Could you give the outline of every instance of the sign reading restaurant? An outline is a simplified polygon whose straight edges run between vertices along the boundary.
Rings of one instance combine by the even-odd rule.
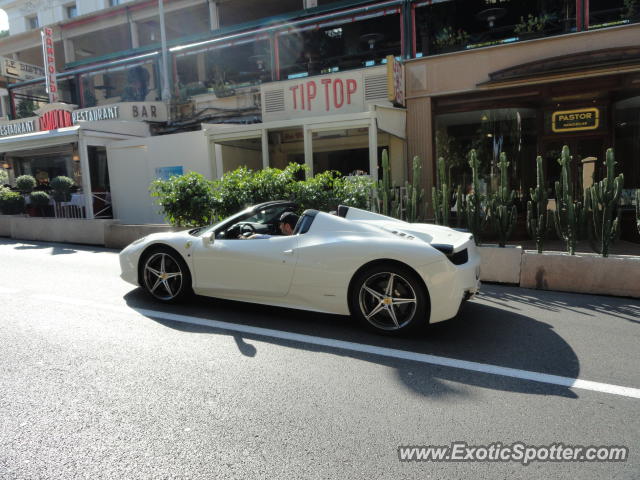
[[[130,102],[123,102],[117,104],[74,110],[75,106],[58,103],[46,105],[38,110],[39,115],[28,119],[5,122],[0,122],[0,137],[18,135],[40,131],[46,131],[73,126],[85,122],[96,122],[109,120],[163,122],[168,120],[166,105],[161,102],[146,102],[142,103]]]
[[[574,110],[557,111],[552,113],[552,131],[555,133],[559,133],[577,131],[595,130],[599,128],[600,121],[598,108],[593,107]]]

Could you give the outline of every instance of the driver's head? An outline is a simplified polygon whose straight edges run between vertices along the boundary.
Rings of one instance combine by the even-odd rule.
[[[296,224],[298,223],[299,216],[292,212],[284,212],[280,217],[279,222],[279,227],[283,235],[292,235]]]

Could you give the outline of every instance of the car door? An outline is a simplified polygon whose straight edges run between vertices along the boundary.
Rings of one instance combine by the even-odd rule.
[[[255,296],[276,297],[284,296],[288,293],[292,280],[297,259],[297,236],[273,236],[269,238],[247,240],[233,239],[216,239],[212,241],[203,240],[193,247],[193,263],[196,292],[211,295]]]

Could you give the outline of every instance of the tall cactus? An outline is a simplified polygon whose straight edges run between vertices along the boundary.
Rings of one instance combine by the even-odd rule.
[[[479,172],[480,166],[480,162],[477,156],[476,150],[472,149],[469,154],[469,164],[472,170],[472,178],[473,192],[469,194],[467,201],[466,216],[467,214],[467,227],[473,234],[476,244],[480,243],[482,231],[484,227],[486,219],[482,204],[483,200],[483,196],[480,192]]]
[[[441,156],[438,160],[438,171],[437,186],[432,188],[432,198],[436,224],[448,226],[449,225],[451,189],[447,172],[445,159]]]
[[[548,200],[548,195],[545,186],[545,180],[543,166],[543,160],[541,156],[536,157],[537,171],[537,184],[535,188],[530,188],[530,199],[527,203],[527,216],[526,220],[528,233],[531,238],[535,240],[538,253],[542,253],[543,249],[543,245],[548,228],[548,212],[547,208]]]
[[[490,219],[495,231],[498,235],[499,247],[505,247],[507,241],[511,235],[515,226],[517,219],[517,209],[515,205],[515,191],[509,189],[508,169],[509,165],[506,154],[501,152],[497,166],[500,171],[499,184],[496,192],[492,197],[490,203]]]
[[[463,186],[459,185],[456,191],[456,210],[457,228],[463,228],[466,222],[466,216],[467,202],[464,191]]]
[[[412,179],[411,183],[405,181],[405,192],[404,200],[405,210],[404,219],[411,223],[415,222],[421,219],[422,213],[422,204],[424,196],[424,189],[420,187],[422,173],[422,162],[419,156],[414,156],[412,164]]]
[[[555,181],[556,203],[556,209],[554,213],[554,223],[558,236],[564,240],[566,244],[567,250],[570,255],[575,255],[576,243],[582,227],[584,217],[583,206],[581,202],[575,200],[573,186],[571,178],[571,156],[568,146],[564,145],[562,150],[561,157],[558,161],[562,168],[561,177],[562,181]]]
[[[609,247],[618,235],[620,226],[619,222],[620,218],[618,213],[619,201],[624,181],[623,173],[615,177],[615,161],[613,149],[609,148],[606,152],[606,158],[605,163],[607,175],[604,179],[593,184],[585,193],[585,205],[593,217],[589,230],[592,246],[597,253],[601,253],[603,257],[607,257],[609,253]]]
[[[395,196],[395,190],[392,184],[390,164],[386,148],[382,153],[382,179],[378,181],[375,189],[373,190],[372,207],[374,211],[387,216],[393,215],[394,211],[397,210],[397,202]]]

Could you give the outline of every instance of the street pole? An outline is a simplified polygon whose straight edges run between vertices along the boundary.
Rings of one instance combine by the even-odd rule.
[[[164,0],[159,0],[160,31],[161,35],[162,61],[162,91],[161,93],[163,102],[167,102],[170,100],[171,96],[169,88],[169,83],[168,60],[166,38],[165,24],[164,7]]]

